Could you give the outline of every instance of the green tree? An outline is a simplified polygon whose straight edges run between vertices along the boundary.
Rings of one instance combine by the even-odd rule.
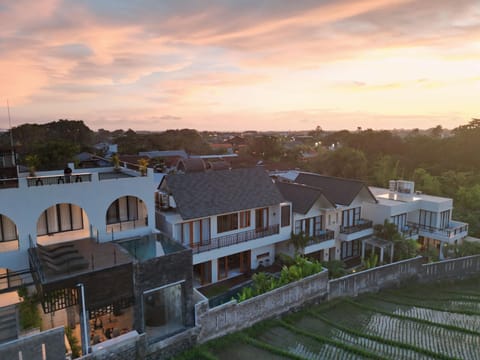
[[[368,171],[367,160],[362,151],[346,147],[342,147],[336,150],[330,151],[324,156],[311,163],[313,171],[333,176],[356,179],[366,180]]]
[[[373,165],[373,169],[371,177],[371,180],[374,185],[382,187],[387,187],[389,180],[394,180],[399,178],[400,171],[399,170],[399,160],[395,160],[389,155],[382,155],[377,159]]]
[[[413,174],[413,180],[415,181],[415,185],[417,189],[422,191],[428,194],[435,195],[441,195],[441,185],[439,179],[436,177],[431,175],[429,172],[422,168],[416,168]]]

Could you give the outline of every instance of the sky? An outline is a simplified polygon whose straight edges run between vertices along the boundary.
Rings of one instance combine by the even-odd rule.
[[[183,128],[228,131],[255,130],[302,130],[320,127],[326,130],[355,129],[429,128],[439,125],[449,129],[468,122],[474,117],[480,117],[480,0],[294,0],[157,1],[91,0],[0,0],[0,129],[9,127],[6,103],[10,104],[11,126],[27,123],[45,123],[60,119],[81,120],[92,129],[125,129],[158,131]]]

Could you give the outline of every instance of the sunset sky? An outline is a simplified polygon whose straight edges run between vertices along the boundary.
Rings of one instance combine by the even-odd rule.
[[[289,130],[312,129],[319,125],[326,130],[366,128],[429,128],[437,125],[452,128],[480,116],[480,0],[326,0],[304,1],[299,0],[147,1],[95,0],[0,0],[0,128],[8,128],[6,104],[8,98],[13,126],[27,122],[44,123],[60,119],[83,120],[92,129],[164,130],[174,128],[194,128],[200,130]]]

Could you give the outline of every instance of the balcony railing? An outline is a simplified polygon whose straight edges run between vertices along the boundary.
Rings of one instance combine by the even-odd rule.
[[[411,237],[415,235],[418,235],[419,231],[419,227],[417,223],[411,222],[410,221],[406,223],[406,225],[399,229],[399,232],[405,236],[407,237]]]
[[[28,177],[27,180],[28,187],[40,186],[49,185],[68,184],[86,182],[92,182],[92,173],[77,173],[79,174],[65,175],[39,176],[35,177]]]
[[[421,231],[442,236],[448,238],[453,238],[458,235],[464,233],[468,233],[468,224],[460,222],[452,222],[445,228],[439,228],[421,224],[416,223],[416,225],[419,229]]]
[[[272,235],[279,233],[279,225],[277,224],[265,228],[259,229],[255,229],[237,233],[229,235],[222,236],[210,239],[208,242],[204,242],[198,245],[192,245],[191,247],[194,254],[229,246]]]
[[[4,178],[0,179],[0,189],[5,188],[18,188],[18,178]]]
[[[334,231],[330,230],[326,229],[328,230],[323,230],[316,232],[316,234],[310,238],[306,244],[306,246],[308,246],[316,244],[334,239],[335,235]]]
[[[107,226],[106,230],[108,233],[112,233],[112,241],[113,239],[113,233],[119,232],[122,231],[134,229],[142,227],[148,226],[148,218],[146,217],[141,219],[129,220],[114,222],[107,224]]]
[[[357,223],[351,226],[343,226],[343,224],[340,228],[340,233],[345,234],[350,234],[374,227],[373,226],[373,222],[369,220],[361,219],[357,221]]]

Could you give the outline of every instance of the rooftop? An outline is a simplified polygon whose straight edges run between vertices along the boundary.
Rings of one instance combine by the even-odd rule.
[[[260,168],[244,168],[242,169],[222,170],[181,174],[175,174],[167,175],[163,180],[169,193],[174,197],[178,211],[184,220],[199,218],[249,209],[270,206],[284,202],[284,198],[264,169]]]

